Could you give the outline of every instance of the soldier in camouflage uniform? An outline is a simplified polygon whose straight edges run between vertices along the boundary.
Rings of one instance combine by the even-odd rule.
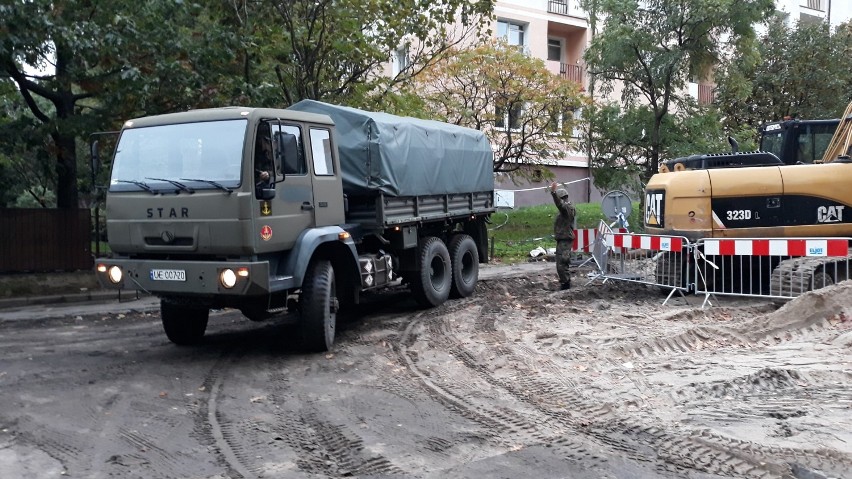
[[[573,228],[576,212],[574,205],[568,199],[569,195],[566,189],[559,187],[555,182],[550,185],[550,191],[559,213],[556,217],[554,223],[554,236],[557,242],[556,251],[556,266],[558,277],[560,284],[560,289],[564,290],[570,288],[570,275],[569,270],[571,259],[571,253],[574,239],[574,233]]]

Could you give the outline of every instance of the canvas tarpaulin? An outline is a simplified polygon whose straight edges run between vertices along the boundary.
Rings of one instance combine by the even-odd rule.
[[[341,164],[344,192],[355,196],[374,195],[380,192],[392,196],[410,196],[465,193],[493,190],[493,153],[487,137],[480,131],[440,122],[366,111],[304,99],[288,108],[293,110],[324,114],[331,117],[336,126],[335,142],[337,146]]]

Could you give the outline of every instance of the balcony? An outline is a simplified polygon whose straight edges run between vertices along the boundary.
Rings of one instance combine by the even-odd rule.
[[[801,6],[806,7],[806,8],[823,12],[825,11],[826,4],[826,0],[804,0]],[[553,3],[555,2],[550,2]]]
[[[569,16],[568,0],[548,0],[548,13],[552,13]]]
[[[575,82],[581,85],[584,83],[584,76],[585,70],[583,66],[575,64],[558,62],[556,61],[547,61],[546,63],[549,71],[562,77]]]
[[[715,98],[715,89],[713,85],[699,84],[698,89],[698,103],[702,105],[707,105],[712,104]]]
[[[711,84],[707,84],[691,82],[688,85],[688,93],[695,98],[699,105],[707,105],[712,104],[715,98],[715,86]]]

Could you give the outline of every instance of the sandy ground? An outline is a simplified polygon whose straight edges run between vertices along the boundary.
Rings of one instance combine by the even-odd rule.
[[[0,311],[0,477],[436,477],[789,478],[852,477],[852,282],[842,283],[783,304],[755,298],[719,298],[711,308],[701,309],[701,297],[675,297],[664,307],[665,294],[642,284],[609,282],[587,284],[579,271],[572,290],[558,292],[552,263],[484,268],[476,295],[429,310],[418,310],[402,288],[368,298],[360,320],[340,325],[335,351],[321,356],[300,352],[293,327],[277,322],[251,323],[234,311],[214,312],[204,344],[183,349],[167,343],[152,302]]]

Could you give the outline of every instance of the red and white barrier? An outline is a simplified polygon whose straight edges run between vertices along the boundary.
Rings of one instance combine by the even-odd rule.
[[[758,256],[827,257],[846,256],[848,252],[848,243],[846,239],[703,239],[704,254],[708,256]]]
[[[590,253],[596,240],[602,233],[596,228],[589,229],[582,229],[574,230],[575,239],[573,244],[572,251],[581,251],[586,253]],[[623,233],[627,231],[626,228],[617,228],[618,233]]]
[[[591,248],[595,241],[598,233],[597,229],[579,229],[574,231],[575,239],[573,244],[572,251],[581,251],[587,253],[591,252]]]
[[[641,235],[617,233],[605,236],[606,245],[613,249],[617,248],[626,249],[643,249],[657,251],[667,251],[680,252],[683,248],[684,242],[682,237],[673,237],[646,235]]]

